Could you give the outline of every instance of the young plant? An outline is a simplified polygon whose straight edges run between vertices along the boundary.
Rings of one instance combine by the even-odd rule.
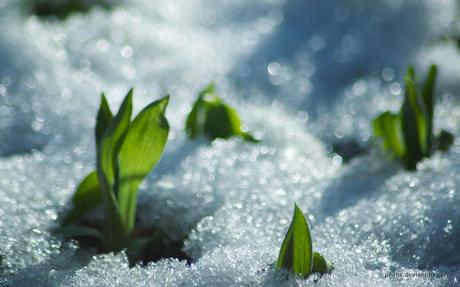
[[[276,264],[276,268],[279,269],[283,268],[286,269],[292,273],[306,278],[313,273],[330,273],[333,269],[333,265],[320,254],[317,252],[313,252],[312,241],[308,225],[301,209],[294,203],[294,215],[290,226],[283,241]]]
[[[242,123],[235,109],[226,104],[215,92],[215,84],[211,83],[210,85],[200,92],[198,97],[194,104],[192,109],[189,114],[186,121],[186,131],[191,139],[204,135],[207,136],[211,141],[217,138],[227,139],[234,136],[239,137],[249,142],[259,142],[252,135],[242,130]]]
[[[148,105],[131,121],[133,89],[131,89],[125,98],[117,114],[113,115],[104,94],[102,96],[95,129],[96,149],[97,158],[96,163],[96,170],[88,174],[79,185],[72,199],[73,207],[63,220],[60,232],[69,237],[89,236],[101,241],[105,252],[118,251],[125,249],[132,253],[140,252],[144,246],[150,242],[151,237],[143,238],[136,238],[133,233],[135,225],[137,196],[139,186],[143,180],[155,166],[161,157],[169,132],[169,125],[165,115],[165,110],[168,104],[169,95]],[[88,213],[102,204],[106,221],[102,224],[85,224],[83,220]]]
[[[434,90],[437,73],[437,67],[433,64],[429,70],[427,77],[420,90],[417,88],[414,68],[410,67],[404,78],[405,88],[404,101],[400,109],[399,113],[384,112],[373,120],[374,135],[381,138],[384,149],[390,150],[395,158],[401,161],[407,170],[415,170],[417,162],[424,158],[429,157],[437,150],[446,151],[453,142],[454,136],[443,129],[438,136],[435,136],[433,130],[433,124],[435,100]]]

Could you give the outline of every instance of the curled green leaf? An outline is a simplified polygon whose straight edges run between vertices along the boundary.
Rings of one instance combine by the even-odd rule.
[[[203,135],[209,137],[210,141],[218,138],[227,139],[234,136],[239,137],[246,141],[255,143],[259,141],[248,133],[242,130],[242,123],[238,114],[235,109],[226,104],[215,92],[215,84],[213,83],[201,91],[188,116],[186,122],[186,131],[190,138],[195,138]]]

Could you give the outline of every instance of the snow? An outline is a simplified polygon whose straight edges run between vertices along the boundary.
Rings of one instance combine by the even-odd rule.
[[[413,63],[422,75],[430,63],[438,63],[441,72],[436,128],[447,128],[459,137],[460,110],[457,103],[459,52],[450,45],[434,43],[441,35],[455,30],[455,0],[414,1],[306,1],[294,0],[232,1],[186,0],[163,1],[131,0],[107,12],[96,9],[85,15],[75,15],[63,22],[49,22],[25,15],[15,0],[0,0],[0,185],[0,286],[296,286],[309,286],[315,281],[317,286],[449,286],[458,284],[460,256],[457,251],[460,244],[459,199],[460,144],[457,140],[450,151],[421,162],[416,173],[407,172],[384,156],[372,142],[369,121],[382,110],[398,108],[401,98],[400,81],[407,64]],[[167,93],[172,95],[167,115],[172,127],[166,150],[160,163],[142,186],[139,203],[140,225],[159,225],[173,238],[187,237],[184,250],[193,260],[191,266],[172,258],[130,268],[125,254],[96,255],[94,250],[79,248],[77,242],[66,242],[50,231],[58,225],[58,215],[67,210],[70,198],[82,177],[94,167],[94,119],[101,90],[106,92],[112,105],[117,107],[129,87],[135,87],[135,111]],[[198,91],[215,79],[218,92],[238,110],[247,128],[263,140],[260,144],[248,144],[236,139],[208,144],[205,140],[188,141],[183,129],[184,119]],[[295,200],[308,217],[315,248],[336,266],[332,274],[302,279],[285,280],[286,274],[274,270],[273,266],[292,215]],[[367,152],[345,164],[338,155],[329,156],[330,145],[351,140],[372,148]],[[414,275],[427,271],[436,278],[396,279],[393,273]]]

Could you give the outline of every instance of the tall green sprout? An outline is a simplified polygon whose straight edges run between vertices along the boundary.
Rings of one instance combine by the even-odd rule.
[[[147,242],[145,238],[134,238],[133,233],[135,226],[137,195],[139,185],[155,166],[162,155],[167,139],[169,131],[169,124],[164,114],[169,100],[167,96],[146,106],[131,122],[133,90],[130,90],[124,100],[118,112],[114,116],[103,93],[95,127],[96,151],[96,170],[88,174],[79,185],[72,199],[73,207],[63,219],[61,231],[68,237],[85,236],[93,236],[102,242],[104,251],[136,250],[140,249],[139,245]],[[91,211],[100,205],[104,207],[105,221],[100,228],[95,228],[86,224],[82,224],[82,220]]]
[[[382,140],[383,147],[391,152],[395,158],[401,161],[408,170],[416,170],[416,164],[424,158],[430,157],[434,151],[439,150],[446,151],[453,142],[453,135],[443,129],[439,135],[435,136],[433,130],[433,125],[435,101],[435,85],[437,74],[437,67],[432,65],[422,86],[418,89],[414,70],[411,66],[404,77],[405,87],[404,101],[398,113],[385,112],[379,115],[373,122],[374,135]]]

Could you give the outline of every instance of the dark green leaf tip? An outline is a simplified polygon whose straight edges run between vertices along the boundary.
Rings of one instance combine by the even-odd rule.
[[[98,113],[96,119],[96,130],[95,128],[96,136],[96,146],[98,146],[101,140],[103,135],[110,123],[113,118],[113,115],[108,103],[108,102],[104,93],[101,94],[101,99]]]

